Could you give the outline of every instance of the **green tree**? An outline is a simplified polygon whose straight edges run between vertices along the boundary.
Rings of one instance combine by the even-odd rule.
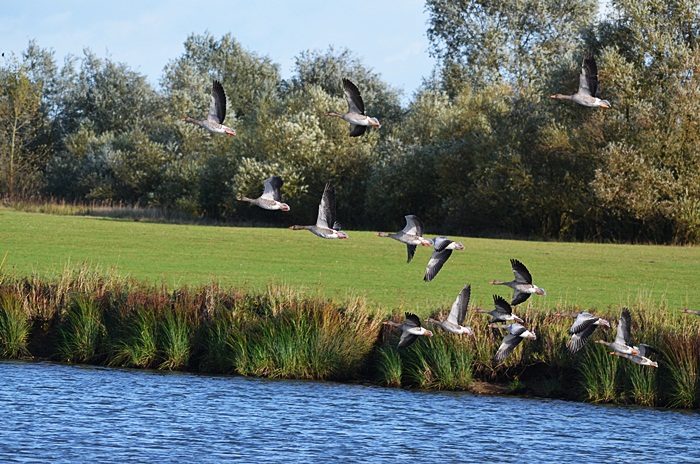
[[[557,64],[557,57],[571,58],[571,52],[581,41],[581,32],[592,26],[598,5],[597,0],[569,0],[564,2],[553,0],[512,0],[504,1],[476,0],[426,0],[426,9],[430,16],[428,34],[431,44],[431,52],[441,63],[445,88],[453,95],[464,85],[480,86],[505,82],[521,87],[535,83],[542,84],[550,74],[549,70]]]
[[[51,141],[47,136],[48,122],[46,108],[42,102],[44,85],[44,81],[36,78],[32,59],[40,56],[51,62],[51,55],[39,50],[31,43],[28,50],[20,59],[13,55],[9,57],[9,64],[0,68],[0,143],[0,191],[11,199],[38,194],[49,149],[47,145]]]
[[[602,164],[596,173],[594,188],[601,205],[608,211],[610,223],[615,225],[621,238],[627,240],[651,240],[659,242],[696,243],[700,241],[700,141],[697,131],[700,126],[700,85],[697,78],[700,72],[700,52],[698,40],[700,36],[700,4],[697,0],[659,1],[622,0],[611,2],[612,18],[601,25],[600,42],[603,47],[603,63],[609,71],[605,74],[617,99],[614,109],[602,129],[605,138],[611,142],[602,152]]]

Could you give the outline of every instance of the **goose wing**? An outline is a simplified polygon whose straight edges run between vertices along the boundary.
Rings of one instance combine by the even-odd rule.
[[[222,84],[217,80],[213,80],[210,107],[207,119],[220,124],[224,121],[226,113],[226,96]]]
[[[578,93],[589,96],[598,97],[599,93],[598,87],[597,66],[594,57],[591,55],[587,55],[584,59],[582,65]]]
[[[631,315],[628,309],[623,308],[620,316],[616,334],[615,343],[625,344],[623,345],[631,346],[632,342],[631,333]]]
[[[494,304],[495,308],[490,312],[492,315],[501,314],[505,315],[506,314],[512,314],[512,307],[505,299],[498,295],[493,295]]]
[[[418,246],[414,245],[407,244],[407,251],[408,257],[407,262],[410,262],[413,258],[417,247]]]
[[[418,336],[414,334],[404,331],[401,336],[401,337],[399,341],[398,348],[404,348],[409,346],[414,343]]]
[[[279,176],[274,176],[269,178],[264,181],[264,191],[261,197],[265,199],[281,202],[281,198],[280,189],[283,184],[282,178]]]
[[[333,225],[335,225],[335,219],[336,203],[334,186],[333,188],[328,182],[325,187],[319,207],[317,220],[316,224],[318,227],[329,228]]]
[[[640,343],[638,347],[637,348],[639,351],[639,356],[643,357],[647,357],[653,353],[659,353],[656,349],[649,345]]]
[[[596,329],[596,325],[590,324],[583,329],[575,333],[567,344],[567,347],[570,353],[575,353],[580,350],[591,336]]]
[[[415,235],[422,237],[424,228],[422,222],[417,216],[413,215],[405,215],[406,222],[406,226],[402,230],[403,233]]]
[[[516,289],[514,289],[513,297],[510,304],[514,306],[520,304],[527,300],[530,296],[530,294],[525,292],[522,292]]]
[[[510,260],[515,279],[517,282],[522,283],[532,284],[532,277],[530,273],[523,263],[516,259],[512,259]]]
[[[438,273],[441,269],[452,253],[452,249],[442,249],[442,251],[437,251],[437,245],[432,253],[425,272],[424,281],[428,282],[432,280]]]
[[[404,323],[404,326],[409,328],[420,327],[421,327],[421,323],[419,317],[414,314],[406,312],[405,315],[406,319]]]
[[[498,362],[502,362],[514,349],[523,339],[521,336],[510,333],[505,336],[505,337],[500,345],[494,358]]]
[[[403,332],[399,341],[398,348],[404,348],[410,346],[416,340],[418,336],[407,331],[412,328],[421,327],[420,319],[414,314],[406,312],[408,313],[405,313],[406,319],[402,325]]]
[[[470,300],[471,288],[470,284],[466,284],[463,288],[457,297],[453,304],[450,312],[448,316],[447,321],[452,323],[461,326],[465,318],[469,301]]]
[[[356,137],[360,136],[364,134],[367,128],[367,126],[358,125],[352,124],[350,124],[350,134],[348,134],[352,137]]]
[[[344,91],[348,105],[349,112],[359,113],[364,115],[365,110],[363,101],[360,93],[357,87],[350,80],[343,78],[342,82],[343,84]]]
[[[577,316],[570,329],[569,328],[569,333],[574,334],[579,333],[585,330],[589,327],[594,325],[594,323],[599,319],[587,312],[580,312]]]

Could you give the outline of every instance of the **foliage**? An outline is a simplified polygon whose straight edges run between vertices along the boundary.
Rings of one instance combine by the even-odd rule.
[[[237,195],[258,196],[265,178],[280,174],[284,179],[283,197],[293,208],[285,217],[291,223],[313,223],[320,195],[326,182],[336,185],[339,218],[345,228],[398,229],[405,214],[418,214],[430,230],[440,234],[685,244],[700,243],[700,147],[698,135],[700,107],[698,29],[700,10],[695,0],[683,0],[667,4],[637,0],[615,0],[605,7],[606,17],[596,15],[598,4],[592,0],[548,1],[510,0],[504,2],[428,0],[430,52],[438,59],[438,66],[403,108],[397,91],[347,49],[304,50],[297,55],[290,78],[282,80],[279,66],[267,57],[248,50],[231,35],[192,34],[184,40],[182,54],[168,62],[157,90],[137,71],[87,50],[57,66],[53,55],[32,41],[20,58],[12,56],[0,70],[0,113],[5,124],[0,132],[0,194],[17,201],[44,196],[72,202],[104,202],[149,207],[200,218],[270,224],[274,216],[236,200]],[[597,57],[601,95],[614,103],[609,110],[586,108],[546,98],[554,92],[572,93],[577,86],[582,57],[589,52]],[[322,114],[328,110],[345,111],[341,78],[349,78],[359,86],[369,115],[378,117],[384,126],[357,138],[348,138],[348,124]],[[179,120],[186,115],[202,119],[209,110],[211,81],[220,79],[228,96],[226,123],[238,129],[238,137],[219,137]]]

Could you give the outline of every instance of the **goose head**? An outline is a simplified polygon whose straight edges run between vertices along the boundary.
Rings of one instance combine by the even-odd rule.
[[[535,293],[539,295],[546,295],[546,291],[544,289],[537,287],[535,287]]]
[[[280,210],[285,212],[290,211],[291,208],[290,208],[288,204],[284,203],[278,202],[278,205]]]
[[[382,126],[381,125],[378,120],[378,119],[373,117],[369,117],[368,120],[370,126],[375,127],[378,129]]]
[[[611,103],[607,100],[599,100],[598,102],[598,106],[599,106],[602,108],[611,108]]]
[[[607,320],[600,318],[593,324],[603,326],[610,328],[610,324]]]
[[[223,127],[223,129],[226,135],[229,136],[236,136],[236,131],[233,129],[227,127]]]

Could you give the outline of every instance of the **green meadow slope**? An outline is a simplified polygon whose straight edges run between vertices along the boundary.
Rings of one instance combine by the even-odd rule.
[[[49,215],[2,209],[0,213],[0,255],[8,254],[3,271],[19,275],[36,274],[47,277],[61,275],[67,267],[76,268],[84,265],[150,282],[162,282],[170,286],[211,282],[261,289],[271,284],[282,284],[303,292],[341,298],[358,295],[389,311],[411,310],[424,314],[441,306],[449,306],[465,283],[472,283],[472,303],[479,306],[491,306],[493,292],[509,297],[511,289],[488,285],[491,279],[512,280],[509,258],[517,258],[526,264],[533,275],[535,283],[547,290],[547,297],[532,296],[527,303],[536,307],[577,306],[583,309],[642,304],[665,307],[672,311],[687,307],[700,308],[700,295],[697,290],[700,274],[700,247],[685,247],[539,242],[450,237],[464,242],[466,249],[454,253],[435,280],[426,284],[422,279],[430,253],[428,246],[418,249],[413,262],[407,265],[405,245],[390,239],[377,237],[371,232],[348,231],[351,239],[342,241],[323,240],[305,231],[292,231],[286,228],[248,228],[147,223],[89,217]]]

